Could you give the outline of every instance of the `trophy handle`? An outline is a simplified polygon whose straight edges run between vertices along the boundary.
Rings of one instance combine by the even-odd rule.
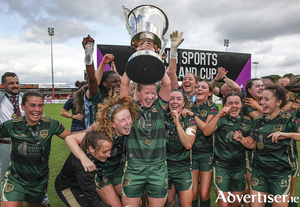
[[[128,14],[130,13],[130,9],[129,9],[123,5],[122,6],[124,15],[126,22],[126,27],[129,34],[130,36],[131,34],[131,29],[134,30],[130,27],[129,23]]]
[[[159,55],[161,58],[163,54],[166,46],[168,42],[168,41],[169,40],[164,37],[162,37],[162,39],[164,42],[164,43],[160,51]]]

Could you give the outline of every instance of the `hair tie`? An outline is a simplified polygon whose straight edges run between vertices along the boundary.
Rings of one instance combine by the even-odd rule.
[[[108,112],[108,116],[111,122],[112,115],[113,113],[116,109],[117,108],[120,106],[123,106],[120,104],[115,104],[115,105],[111,107],[111,108]]]

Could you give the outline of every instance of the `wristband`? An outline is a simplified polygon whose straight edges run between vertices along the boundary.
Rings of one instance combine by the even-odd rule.
[[[177,58],[177,51],[172,51],[171,49],[170,54],[170,58],[175,59]]]
[[[223,81],[226,77],[227,78],[226,74],[222,79]]]
[[[73,113],[71,116],[71,119],[73,119]]]
[[[213,80],[215,80],[215,82],[219,82],[214,78]]]
[[[197,116],[195,113],[191,116],[194,118]]]

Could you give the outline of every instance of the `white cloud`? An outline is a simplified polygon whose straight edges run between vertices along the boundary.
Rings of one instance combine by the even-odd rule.
[[[98,44],[112,44],[129,45],[130,39],[126,29],[122,6],[132,9],[139,5],[145,4],[145,2],[129,0],[125,2],[120,0],[108,1],[91,0],[85,1],[77,0],[71,1],[51,0],[27,0],[23,1],[11,0],[2,0],[0,4],[0,16],[1,26],[0,39],[1,43],[0,58],[0,73],[2,74],[7,71],[15,71],[19,76],[22,83],[51,83],[50,37],[47,32],[47,27],[55,27],[55,34],[53,41],[55,82],[63,82],[72,84],[77,80],[82,80],[84,67],[83,60],[83,52],[81,44],[82,38],[88,34],[92,35]],[[300,16],[296,15],[300,7],[300,2],[293,0],[280,1],[276,0],[262,1],[258,0],[248,1],[244,0],[220,1],[189,0],[181,1],[177,0],[169,1],[150,0],[146,3],[158,6],[165,12],[169,20],[169,29],[165,37],[169,38],[170,33],[175,30],[183,31],[185,40],[180,47],[187,49],[226,51],[222,43],[225,38],[230,40],[228,52],[252,53],[252,61],[259,61],[257,73],[259,77],[264,75],[275,74],[283,75],[291,72],[298,75],[299,62],[297,56],[300,52]]]

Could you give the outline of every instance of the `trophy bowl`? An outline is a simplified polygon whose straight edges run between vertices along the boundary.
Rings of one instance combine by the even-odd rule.
[[[148,50],[141,50],[143,51],[138,51],[133,54],[129,59],[126,65],[126,73],[129,78],[133,81],[137,83],[144,84],[151,84],[156,82],[162,79],[165,73],[165,67],[161,59],[158,54],[152,51]]]

